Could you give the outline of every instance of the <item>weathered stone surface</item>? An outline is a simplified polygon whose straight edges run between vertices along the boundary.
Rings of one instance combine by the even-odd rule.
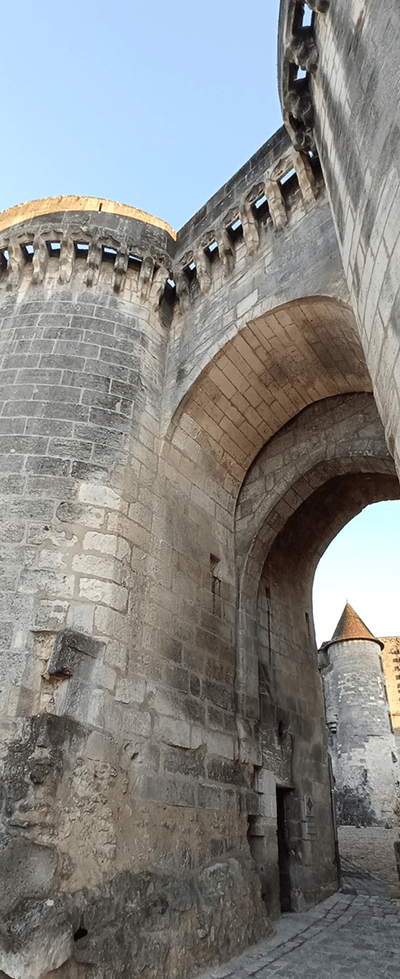
[[[328,747],[332,761],[334,780],[334,795],[337,821],[339,825],[372,826],[397,824],[400,813],[400,772],[394,735],[389,712],[381,654],[381,645],[347,603],[331,641],[325,644],[326,665],[323,671],[328,731]]]
[[[21,979],[43,979],[66,963],[59,975],[94,974],[100,979],[113,975],[116,965],[120,977],[158,976],[189,972],[211,957],[218,961],[221,955],[232,954],[247,942],[256,942],[272,932],[258,894],[258,883],[249,857],[245,865],[232,856],[221,862],[216,861],[198,869],[195,875],[182,865],[174,866],[178,876],[174,879],[170,871],[136,873],[121,872],[96,894],[87,890],[52,900],[22,900],[4,917],[0,941],[0,961],[9,976]],[[250,931],[239,924],[242,902],[252,909],[252,926]]]
[[[283,907],[299,911],[332,893],[338,883],[322,693],[312,621],[311,586],[317,560],[342,525],[369,502],[400,496],[392,456],[397,437],[396,241],[396,131],[386,127],[387,84],[361,67],[375,64],[372,19],[383,49],[383,31],[397,39],[398,14],[390,1],[380,22],[375,0],[366,14],[360,4],[314,2],[312,24],[303,25],[304,4],[283,0],[280,27],[281,90],[288,133],[281,128],[177,234],[155,218],[97,199],[67,198],[21,206],[0,218],[1,413],[0,446],[2,507],[0,556],[2,825],[4,869],[14,868],[15,888],[3,888],[3,973],[44,979],[104,979],[188,975],[258,939]],[[369,163],[364,177],[356,143]]]
[[[79,667],[82,657],[87,656],[94,658],[99,654],[103,647],[101,643],[81,633],[74,632],[70,630],[64,630],[58,633],[48,665],[48,672],[49,676],[72,676]]]

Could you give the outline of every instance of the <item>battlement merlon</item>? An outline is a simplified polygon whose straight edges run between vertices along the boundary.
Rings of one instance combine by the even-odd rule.
[[[101,274],[116,293],[124,291],[129,269],[134,269],[140,277],[135,286],[146,299],[151,291],[157,307],[164,295],[172,305],[178,298],[180,311],[184,312],[195,291],[191,286],[197,283],[201,293],[207,292],[212,282],[215,258],[221,258],[224,278],[230,277],[236,264],[237,250],[243,240],[246,254],[250,258],[259,250],[261,225],[268,222],[273,231],[279,232],[286,226],[289,216],[284,183],[292,173],[299,190],[300,206],[312,204],[318,195],[319,170],[306,154],[294,149],[285,130],[282,126],[207,203],[184,226],[178,234],[165,222],[134,208],[97,198],[83,197],[48,198],[20,205],[0,214],[0,269],[2,285],[9,289],[20,285],[26,265],[31,263],[33,286],[42,283],[47,272],[49,257],[61,259],[59,273],[53,271],[60,284],[67,284],[79,269],[87,285],[92,286]],[[77,259],[86,258],[87,266],[85,270],[82,261],[77,265]],[[110,274],[110,262],[115,271]]]

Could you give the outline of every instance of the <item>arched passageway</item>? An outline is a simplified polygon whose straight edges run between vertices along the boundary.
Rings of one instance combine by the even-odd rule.
[[[167,535],[173,530],[172,548],[178,546],[177,569],[181,590],[178,608],[184,611],[186,644],[183,655],[198,674],[211,733],[206,740],[221,753],[228,737],[237,736],[232,777],[244,780],[239,805],[248,818],[248,840],[256,863],[268,912],[273,918],[280,912],[280,892],[287,883],[289,905],[296,910],[320,900],[338,886],[323,700],[313,628],[311,590],[315,565],[331,539],[368,501],[399,496],[398,483],[374,401],[352,311],[340,301],[313,296],[287,304],[250,322],[224,345],[194,381],[171,419],[162,447],[160,476],[169,483]],[[277,840],[277,818],[281,828],[281,860]],[[233,715],[225,708],[234,689]],[[283,858],[285,851],[291,853],[288,865]]]
[[[313,888],[324,864],[327,875],[333,852],[321,828],[322,819],[330,820],[325,720],[313,624],[311,591],[316,564],[331,540],[348,521],[369,503],[400,497],[400,489],[371,394],[354,394],[325,399],[304,409],[266,445],[249,470],[241,490],[236,511],[236,535],[239,594],[238,691],[244,714],[259,716],[262,763],[259,776],[262,817],[251,830],[251,846],[265,890],[266,900],[276,912],[279,899],[282,907],[298,908]]]

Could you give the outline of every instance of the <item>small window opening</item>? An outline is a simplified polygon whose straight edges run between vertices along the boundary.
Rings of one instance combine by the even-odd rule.
[[[103,205],[101,202],[99,205],[98,211],[101,212],[102,210]]]
[[[173,305],[175,301],[176,297],[176,285],[174,280],[169,278],[166,282],[165,287],[164,294],[164,298],[169,305]]]
[[[81,925],[83,924],[81,924],[75,933],[73,937],[75,942],[77,942],[83,938],[87,936],[88,932],[86,928]]]
[[[214,239],[204,250],[210,262],[213,262],[219,255],[218,244]]]
[[[196,274],[196,265],[194,261],[192,261],[186,265],[183,270],[184,273],[189,281],[193,280]]]
[[[271,587],[267,586],[265,588],[265,595],[268,601],[269,600],[270,600],[271,595],[270,594],[270,588]]]
[[[34,246],[31,244],[25,244],[21,246],[24,257],[26,263],[32,262],[34,254]]]
[[[298,183],[296,171],[292,168],[280,179],[279,184],[283,195],[286,200],[292,193],[294,193],[298,188]]]
[[[61,242],[57,241],[47,241],[47,246],[49,257],[54,257],[59,258],[61,249]]]
[[[142,258],[134,254],[130,253],[128,257],[128,268],[131,268],[136,270],[140,270],[141,266],[142,266],[143,260]]]
[[[263,194],[253,203],[252,207],[253,213],[257,220],[261,220],[269,214],[268,202],[265,194]]]
[[[313,12],[305,3],[302,21],[302,27],[311,26],[312,22],[313,14]]]
[[[296,176],[296,172],[294,168],[292,168],[279,180],[280,186],[284,186],[293,176]]]
[[[109,262],[114,263],[116,258],[117,253],[116,249],[108,246],[102,246],[102,262]]]
[[[4,249],[0,251],[0,267],[2,270],[6,270],[8,265],[9,258],[9,254],[7,249]]]
[[[228,235],[233,242],[240,240],[243,236],[243,226],[239,217],[227,228]]]
[[[298,67],[297,76],[297,80],[300,80],[306,78],[307,74],[307,70],[300,67]]]
[[[87,258],[89,250],[89,244],[84,242],[75,242],[75,257],[78,259]]]

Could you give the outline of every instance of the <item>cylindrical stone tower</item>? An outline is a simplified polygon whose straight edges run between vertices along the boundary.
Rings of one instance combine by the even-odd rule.
[[[382,643],[374,637],[349,604],[347,603],[330,642],[325,645],[324,652],[327,664],[323,670],[327,721],[329,734],[328,745],[332,760],[337,818],[339,824],[369,826],[397,822],[399,799],[399,767],[387,700],[381,656]]]
[[[237,768],[237,743],[231,675],[235,668],[230,619],[214,614],[219,602],[231,600],[228,587],[221,596],[209,566],[215,538],[208,512],[216,506],[186,477],[193,462],[168,445],[162,455],[161,423],[164,379],[175,291],[171,274],[176,234],[163,222],[130,208],[97,199],[61,198],[24,205],[0,215],[1,408],[0,412],[1,492],[0,640],[2,647],[0,695],[0,880],[0,975],[14,979],[103,979],[183,975],[262,938],[269,925],[247,839],[247,807],[257,806],[250,763]],[[207,727],[205,702],[212,697],[221,708],[213,733]],[[195,491],[210,509],[198,519]],[[222,648],[226,673],[213,672]]]
[[[137,848],[129,846],[136,816],[126,809],[126,767],[123,749],[149,730],[149,716],[138,711],[143,692],[137,678],[136,650],[144,579],[135,568],[133,553],[149,530],[150,511],[145,502],[157,467],[152,450],[158,434],[167,330],[162,305],[175,235],[166,224],[133,209],[94,199],[62,198],[35,202],[3,213],[0,226],[1,392],[1,645],[1,730],[2,790],[1,909],[10,939],[0,941],[0,967],[7,975],[40,978],[79,954],[78,939],[94,929],[82,925],[83,889],[101,888],[113,919],[113,904],[126,900],[122,888],[113,899],[108,881],[137,864]],[[85,948],[86,961],[104,961],[106,973],[112,975],[104,951]]]
[[[131,637],[133,611],[128,607],[131,585],[129,555],[134,533],[137,475],[158,432],[166,337],[159,306],[169,273],[174,234],[167,225],[133,209],[85,198],[65,198],[35,202],[7,212],[1,217],[0,250],[2,269],[0,278],[2,373],[1,455],[3,568],[2,639],[8,650],[7,673],[1,687],[2,706],[7,705],[7,716],[22,713],[36,714],[51,699],[58,714],[67,711],[79,722],[93,722],[105,706],[113,670],[123,667]],[[93,646],[78,651],[71,632],[92,636]],[[88,676],[94,672],[102,692],[88,696]],[[44,669],[57,634],[60,645],[55,656]],[[73,681],[63,687],[63,677],[70,675]],[[102,653],[107,638],[107,663]]]

